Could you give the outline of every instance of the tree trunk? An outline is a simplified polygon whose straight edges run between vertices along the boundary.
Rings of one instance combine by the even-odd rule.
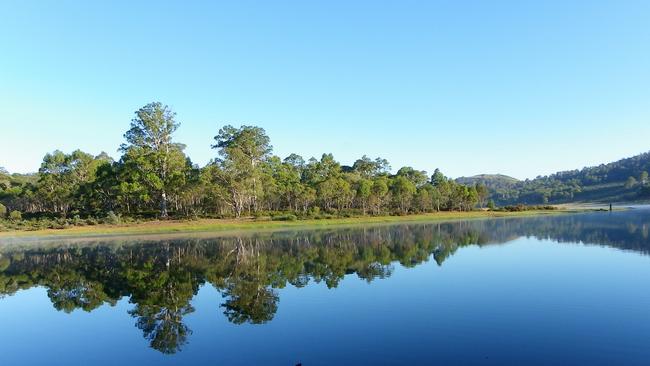
[[[167,196],[165,190],[163,190],[161,194],[161,198],[160,207],[161,210],[160,214],[161,218],[166,218],[168,217],[167,200]]]

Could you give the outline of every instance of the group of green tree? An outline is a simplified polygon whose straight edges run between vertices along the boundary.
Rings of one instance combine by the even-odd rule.
[[[174,140],[174,133],[180,125],[170,108],[160,103],[150,103],[136,112],[119,150],[123,154],[117,162],[104,153],[95,156],[78,150],[68,154],[58,151],[46,155],[37,174],[21,175],[0,171],[0,216],[10,215],[17,220],[23,215],[65,217],[104,217],[114,215],[127,217],[184,216],[239,217],[245,215],[260,215],[266,212],[283,212],[295,216],[345,213],[359,215],[405,214],[446,210],[469,210],[487,203],[487,189],[481,186],[459,184],[447,178],[438,170],[430,177],[426,172],[405,166],[392,175],[388,161],[380,158],[371,159],[364,155],[351,166],[343,166],[330,154],[323,154],[320,159],[311,158],[307,161],[298,155],[292,154],[284,159],[273,155],[270,140],[263,128],[252,126],[225,126],[218,130],[214,139],[215,158],[202,168],[194,164],[184,152],[185,145]]]
[[[490,192],[490,198],[500,205],[562,203],[579,201],[602,202],[615,202],[645,200],[650,199],[650,182],[648,175],[650,168],[650,152],[607,164],[570,171],[559,172],[555,174],[520,181],[510,177],[501,175],[483,175],[459,178],[455,181],[462,184],[479,184],[486,185]]]

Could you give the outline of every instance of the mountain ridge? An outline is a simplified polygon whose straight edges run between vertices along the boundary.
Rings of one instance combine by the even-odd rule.
[[[650,199],[650,182],[647,175],[650,170],[650,152],[646,152],[612,162],[578,169],[558,172],[553,174],[532,179],[521,180],[501,174],[481,174],[469,177],[456,178],[456,182],[468,185],[481,184],[486,186],[490,193],[490,198],[499,204],[533,204],[583,202],[610,202],[635,201]]]

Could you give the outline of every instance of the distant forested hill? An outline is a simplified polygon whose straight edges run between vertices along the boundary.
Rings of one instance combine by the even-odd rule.
[[[638,155],[607,164],[575,170],[560,172],[547,176],[541,176],[531,180],[520,181],[511,177],[500,175],[482,175],[458,178],[456,181],[463,184],[482,184],[488,187],[491,198],[499,205],[521,203],[532,204],[578,202],[609,202],[632,201],[650,199],[650,182],[647,175],[650,170],[650,152]]]
[[[461,177],[456,179],[456,183],[467,185],[474,185],[478,184],[487,186],[491,191],[498,191],[511,189],[511,188],[521,181],[517,179],[506,175],[498,174],[483,174],[470,177]]]

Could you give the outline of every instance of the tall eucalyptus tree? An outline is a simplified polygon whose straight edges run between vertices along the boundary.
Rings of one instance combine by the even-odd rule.
[[[168,215],[168,193],[181,186],[184,180],[184,172],[187,165],[187,160],[183,152],[185,145],[172,141],[172,136],[181,124],[175,120],[176,114],[167,106],[157,102],[148,104],[136,111],[129,130],[124,134],[127,144],[122,144],[120,149],[124,154],[122,158],[123,163],[128,162],[140,173],[140,177],[148,188],[153,191],[158,199],[161,217],[165,219]]]
[[[252,126],[242,126],[238,128],[228,125],[220,129],[218,133],[214,138],[216,142],[211,148],[218,149],[220,157],[213,162],[220,168],[217,178],[225,187],[228,192],[227,200],[233,208],[237,217],[241,216],[245,207],[252,208],[255,212],[258,208],[258,198],[261,193],[261,177],[263,173],[262,164],[266,162],[272,151],[270,140],[263,128]]]

